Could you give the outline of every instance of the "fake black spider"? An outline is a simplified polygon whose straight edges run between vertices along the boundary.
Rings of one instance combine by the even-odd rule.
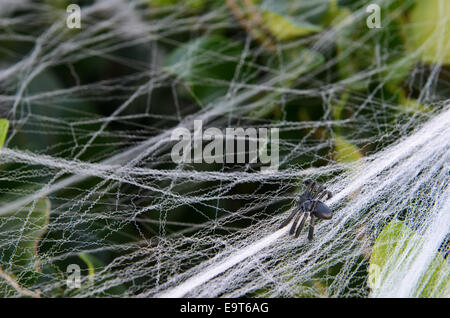
[[[292,235],[295,233],[295,239],[299,236],[302,229],[308,217],[310,217],[310,226],[309,228],[308,239],[312,241],[314,229],[314,217],[327,220],[332,218],[333,213],[326,204],[320,201],[326,196],[329,200],[332,196],[331,192],[323,188],[323,186],[319,185],[311,179],[307,179],[303,182],[307,187],[304,193],[300,197],[298,201],[298,208],[294,210],[288,218],[281,224],[280,228],[287,226],[295,216],[295,219],[290,230],[289,234]],[[303,216],[298,227],[297,226],[300,216]]]

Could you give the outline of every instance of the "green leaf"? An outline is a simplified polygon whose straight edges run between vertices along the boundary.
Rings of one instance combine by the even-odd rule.
[[[282,51],[282,60],[284,61],[284,65],[277,65],[272,68],[277,68],[280,73],[286,75],[285,79],[278,84],[278,87],[287,88],[292,86],[297,78],[321,66],[326,61],[323,55],[315,51],[302,47],[295,47],[288,49]],[[263,118],[272,112],[278,104],[278,100],[283,93],[278,92],[271,92],[263,98],[268,101],[261,106],[255,109],[250,112],[249,116],[253,118]]]
[[[90,277],[93,277],[96,271],[96,269],[102,269],[104,266],[103,262],[102,262],[97,258],[89,254],[84,253],[80,253],[78,256],[81,258],[88,268],[88,272]]]
[[[335,150],[336,160],[339,162],[346,163],[350,163],[355,162],[359,160],[363,157],[361,153],[357,147],[356,146],[352,144],[343,137],[336,134],[335,139]]]
[[[395,85],[399,85],[411,72],[418,59],[406,53],[403,32],[404,27],[397,19],[391,18],[384,22],[383,28],[379,29],[370,29],[365,26],[366,21],[360,17],[354,14],[347,8],[334,8],[326,17],[324,23],[336,28],[336,41],[338,68],[339,75],[348,89],[357,90],[367,90],[368,86],[374,81],[380,81],[384,84]],[[356,81],[350,80],[357,74],[360,76],[369,69],[373,69],[374,61],[378,59],[377,52],[380,44],[391,49],[391,54],[382,60],[380,64],[380,69],[376,75],[361,78]],[[364,45],[360,45],[354,40],[360,38],[368,38]],[[387,15],[388,9],[383,9]]]
[[[164,64],[164,69],[175,76],[185,81],[188,86],[193,97],[199,102],[200,106],[204,106],[217,98],[225,95],[228,90],[230,81],[234,78],[236,69],[238,65],[243,47],[238,43],[218,35],[208,35],[188,42],[176,49],[169,55]],[[245,73],[245,67],[244,65],[242,72]]]
[[[177,4],[177,2],[180,0],[148,0],[149,5],[157,7],[169,6]]]
[[[18,266],[22,267],[33,266],[38,259],[37,250],[37,245],[41,237],[45,232],[49,221],[50,207],[50,201],[46,198],[42,198],[24,207],[12,215],[11,214],[0,217],[1,224],[0,227],[0,240],[2,248],[1,250],[10,256],[9,258],[10,264],[16,267]],[[9,242],[7,250],[11,253],[7,253],[2,247]]]
[[[326,26],[335,26],[337,25],[351,15],[351,13],[349,9],[345,8],[340,8],[337,0],[330,0],[329,6],[327,11],[324,15],[321,20],[321,23]]]
[[[190,9],[196,11],[203,9],[205,5],[205,0],[148,0],[148,4],[153,7],[159,8],[161,7],[178,5],[185,5]]]
[[[347,90],[346,92],[343,92],[339,102],[334,105],[333,104],[332,111],[333,119],[336,120],[341,120],[342,113],[348,100],[350,96],[350,94]]]
[[[323,30],[322,27],[308,23],[300,23],[292,21],[289,17],[281,15],[277,13],[272,11],[267,10],[262,12],[262,18],[263,24],[278,41],[285,41],[319,32]]]
[[[39,275],[40,268],[38,250],[40,239],[47,229],[51,207],[50,202],[47,198],[41,198],[13,213],[6,215],[0,217],[0,267],[11,273],[20,275],[19,283],[26,285],[30,285]]]
[[[9,121],[6,119],[0,119],[0,148],[2,147],[5,141],[9,126]]]
[[[422,277],[417,287],[418,297],[423,297],[427,298],[434,297],[448,297],[450,292],[450,280],[449,278],[450,268],[446,261],[442,255],[438,253],[432,261],[427,269],[425,273]]]
[[[399,101],[400,105],[399,110],[406,113],[426,113],[431,111],[432,109],[428,106],[421,103],[418,100],[406,97],[404,90],[400,90],[400,94]]]
[[[450,13],[450,1],[446,0],[429,0],[425,1],[417,1],[411,12],[410,18],[408,43],[410,51],[413,52],[420,50],[420,57],[423,62],[431,64],[441,64],[450,65]]]
[[[360,52],[360,50],[355,50],[355,44],[354,39],[360,36],[360,31],[357,27],[357,22],[351,11],[347,8],[339,8],[334,12],[330,13],[327,17],[326,23],[336,28],[336,38],[337,60],[338,72],[341,79],[346,80],[350,78],[360,71],[360,69],[367,69],[365,65],[363,66],[360,65],[364,59],[362,57],[366,56],[368,52]],[[359,90],[363,89],[368,85],[366,80],[361,81],[353,81],[349,82],[347,81],[346,86],[353,90]]]
[[[401,102],[399,109],[404,112],[409,113],[426,113],[431,111],[431,108],[419,102],[416,99],[406,98]]]
[[[418,59],[408,56],[389,63],[386,67],[386,71],[382,72],[381,76],[385,81],[385,85],[400,85],[411,72],[416,64],[417,60]]]
[[[386,281],[389,273],[396,270],[400,263],[407,263],[411,261],[411,257],[414,257],[414,253],[411,253],[408,244],[412,243],[419,242],[421,238],[417,233],[410,229],[401,221],[394,219],[386,226],[378,236],[373,247],[370,259],[368,283],[371,289],[375,290]],[[438,252],[417,284],[416,292],[414,296],[419,297],[443,297],[447,296],[450,288],[450,279],[449,281],[450,268],[443,257]]]
[[[186,4],[191,10],[198,11],[202,10],[205,6],[206,3],[205,0],[186,0],[185,2]]]
[[[411,238],[414,233],[400,221],[395,219],[386,226],[378,236],[375,243],[370,257],[369,278],[369,284],[372,289],[379,284],[380,275],[380,271],[387,266],[388,263],[391,256],[401,243]],[[398,250],[399,254],[402,250]],[[377,265],[378,269],[375,269]]]
[[[105,268],[105,264],[98,258],[90,254],[84,253],[77,254],[83,261],[86,265],[88,269],[88,277],[90,282],[94,285],[96,284],[96,279],[95,272],[101,271]],[[119,284],[107,289],[102,296],[121,295],[123,296],[126,292],[126,288],[121,284]],[[101,284],[103,282],[105,281],[100,281]],[[101,275],[99,278],[101,280]]]

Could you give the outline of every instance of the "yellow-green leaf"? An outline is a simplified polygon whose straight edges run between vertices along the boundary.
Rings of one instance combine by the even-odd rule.
[[[419,102],[415,99],[407,98],[406,97],[401,99],[400,106],[400,110],[407,113],[426,113],[431,111],[431,108]]]
[[[416,292],[417,296],[422,297],[428,298],[433,297],[448,297],[450,292],[450,267],[442,255],[438,253],[432,261],[428,267],[425,273],[420,280]]]
[[[335,139],[335,149],[336,159],[338,162],[347,163],[354,162],[359,160],[363,157],[361,153],[358,148],[354,145],[352,144],[343,137],[336,134]]]
[[[322,17],[321,22],[326,26],[331,26],[335,27],[345,20],[346,19],[350,18],[352,15],[351,11],[347,8],[338,6],[338,1],[336,0],[331,0],[329,4],[329,6],[328,10],[324,16]]]
[[[264,26],[268,29],[275,38],[280,41],[285,41],[322,31],[322,27],[307,23],[299,23],[292,21],[287,17],[279,14],[275,12],[266,10],[262,14],[262,18]]]
[[[177,4],[178,0],[148,0],[148,3],[153,6],[158,7],[168,6]]]
[[[5,141],[9,126],[9,121],[6,119],[0,119],[0,148],[2,147]]]
[[[92,278],[94,275],[96,271],[96,269],[102,269],[104,266],[104,264],[97,258],[89,254],[85,253],[80,253],[78,256],[81,258],[88,268],[89,277]]]
[[[190,9],[194,10],[195,11],[203,9],[205,5],[205,0],[148,0],[149,7],[150,6],[158,8],[168,6],[172,6],[179,5],[177,6],[185,5]]]
[[[425,1],[417,1],[411,12],[409,25],[410,29],[408,40],[409,47],[412,52],[416,52],[416,50],[420,50],[420,57],[425,63],[434,64],[444,64],[449,65],[450,63],[450,1],[446,0],[427,0]]]
[[[344,91],[339,101],[334,105],[333,106],[332,111],[333,119],[336,120],[340,120],[344,109],[350,96],[350,94],[348,91]]]
[[[95,273],[104,269],[105,265],[100,259],[90,254],[84,253],[77,254],[83,261],[86,265],[88,269],[88,278],[93,285],[97,284],[96,280]],[[102,296],[121,295],[123,296],[126,292],[125,285],[119,284],[111,287],[104,291],[104,295],[103,293]],[[100,281],[101,283],[101,278]]]
[[[386,225],[378,236],[373,247],[370,259],[368,283],[370,288],[374,290],[383,285],[390,273],[397,270],[400,263],[406,263],[411,262],[411,257],[415,257],[415,254],[410,251],[411,246],[407,246],[412,242],[416,242],[420,247],[420,237],[417,233],[410,229],[401,221],[395,219]],[[443,257],[438,252],[416,285],[416,290],[413,296],[418,297],[442,297],[447,296],[450,288],[450,268]]]
[[[400,221],[395,219],[386,225],[378,236],[374,245],[370,258],[370,266],[374,267],[378,266],[379,270],[387,266],[389,259],[400,244],[406,240],[410,239],[414,233],[409,228]],[[376,281],[381,278],[379,274],[376,270],[369,269],[369,284],[372,288],[380,282]],[[398,251],[399,254],[402,251]]]

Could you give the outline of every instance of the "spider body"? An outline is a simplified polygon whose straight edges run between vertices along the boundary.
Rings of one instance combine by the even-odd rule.
[[[312,215],[318,218],[328,220],[332,218],[332,213],[330,209],[327,205],[320,201],[309,200],[305,200],[303,204],[306,210],[311,212]],[[298,206],[299,210],[302,209],[302,204],[299,202]],[[315,207],[314,209],[314,205],[315,203]]]
[[[332,194],[321,186],[309,179],[308,179],[303,182],[307,185],[307,188],[303,194],[299,197],[297,209],[293,211],[291,215],[284,221],[280,227],[281,228],[286,226],[294,219],[290,232],[291,235],[295,235],[296,239],[300,234],[302,229],[308,217],[310,217],[310,223],[308,239],[312,241],[314,229],[314,217],[327,220],[332,218],[333,213],[328,206],[321,201],[326,195],[328,199],[332,197]]]

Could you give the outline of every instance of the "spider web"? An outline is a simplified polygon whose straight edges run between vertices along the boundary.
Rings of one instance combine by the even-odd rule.
[[[341,53],[335,54],[335,39],[348,32],[349,25],[365,25],[367,1],[349,1],[353,16],[310,36],[287,42],[275,42],[273,51],[240,23],[229,2],[206,1],[206,9],[197,12],[186,2],[154,7],[152,2],[109,0],[82,3],[82,30],[68,30],[65,25],[65,6],[57,6],[58,1],[22,1],[7,1],[0,5],[1,41],[9,44],[0,49],[0,113],[10,120],[11,129],[0,155],[0,293],[5,296],[78,297],[114,296],[129,297],[309,297],[420,296],[423,278],[436,255],[448,253],[449,212],[448,169],[450,143],[449,74],[442,54],[434,57],[440,62],[429,65],[416,61],[424,47],[405,53],[377,30],[369,30],[344,45]],[[259,165],[173,163],[171,133],[181,126],[193,131],[194,120],[203,120],[203,127],[279,128],[280,134],[280,165],[277,171],[261,174]],[[316,222],[314,239],[309,243],[305,229],[297,240],[278,227],[295,207],[306,177],[322,183],[335,195],[325,203],[334,211],[332,220]],[[369,260],[376,238],[392,219],[399,219],[418,236],[399,238],[399,247],[391,253],[401,255],[376,290],[369,288]],[[201,50],[201,65],[186,57],[177,62],[175,73],[164,64],[172,50],[184,48],[186,43],[221,31],[231,35],[233,53],[206,47]],[[412,58],[415,62],[402,81],[407,94],[403,103],[389,90],[398,72],[391,61],[407,65]],[[306,19],[329,5],[329,0],[294,8],[298,20]],[[80,288],[68,288],[66,267],[77,263],[82,269]],[[47,223],[32,223],[34,214],[45,198],[50,205]],[[231,78],[219,79],[212,69],[223,61],[235,65]],[[349,61],[363,60],[346,78],[336,77],[337,69]],[[35,243],[31,262],[14,264],[14,259],[24,257],[21,245]],[[392,15],[383,16],[384,26],[409,9],[402,0]],[[449,295],[449,271],[432,283],[443,287],[444,295]],[[291,60],[282,53],[299,46],[306,50]],[[199,87],[213,87],[216,94],[203,99]],[[195,67],[199,73],[187,80],[182,72]],[[327,57],[311,69],[311,57]],[[273,6],[274,1],[262,1],[262,9]],[[439,39],[444,49],[447,42],[444,31]],[[378,1],[383,8],[396,1]],[[372,59],[359,55],[368,51]],[[195,11],[186,15],[187,7]]]

